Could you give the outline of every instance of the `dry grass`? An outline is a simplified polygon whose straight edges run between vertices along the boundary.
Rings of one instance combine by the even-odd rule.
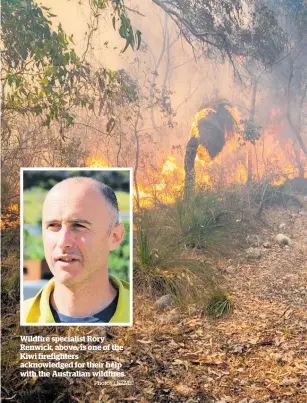
[[[218,281],[221,281],[221,272],[213,265],[208,264],[198,258],[186,246],[185,237],[170,225],[169,214],[169,209],[160,210],[144,211],[136,218],[134,269],[134,286],[136,291],[143,292],[148,292],[153,298],[169,293],[173,294],[181,305],[186,305],[192,302],[199,302],[203,303]]]

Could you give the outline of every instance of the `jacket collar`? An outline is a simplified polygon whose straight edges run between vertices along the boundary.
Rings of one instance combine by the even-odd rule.
[[[109,278],[114,287],[117,288],[119,293],[117,307],[115,312],[109,323],[126,323],[130,322],[130,303],[129,286],[126,282],[122,282],[122,281],[110,275]],[[32,309],[36,309],[33,307],[39,307],[39,318],[38,323],[55,323],[55,321],[50,308],[50,297],[54,289],[55,285],[55,280],[53,277],[40,291],[33,300]],[[25,322],[31,322],[30,318],[31,314],[31,308]]]

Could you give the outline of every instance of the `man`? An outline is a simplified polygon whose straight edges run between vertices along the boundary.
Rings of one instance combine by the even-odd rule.
[[[93,179],[81,177],[77,177],[64,180],[53,187],[47,195],[43,205],[42,228],[45,257],[51,271],[54,276],[40,291],[35,297],[24,302],[24,323],[52,323],[56,322],[73,323],[130,323],[130,305],[129,284],[108,275],[108,258],[109,252],[115,249],[122,241],[124,234],[124,226],[119,221],[118,206],[116,196],[111,188]]]

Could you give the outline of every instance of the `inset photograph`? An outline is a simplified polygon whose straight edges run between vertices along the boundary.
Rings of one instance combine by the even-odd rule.
[[[49,325],[78,326],[82,325],[91,326],[114,326],[118,325],[132,326],[132,170],[128,168],[66,168],[21,168],[21,325]]]

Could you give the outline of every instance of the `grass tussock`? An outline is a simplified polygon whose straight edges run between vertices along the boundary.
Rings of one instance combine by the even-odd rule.
[[[170,216],[173,220],[173,225],[180,230],[185,240],[187,246],[193,248],[206,249],[210,243],[215,241],[217,233],[225,226],[225,212],[222,206],[221,201],[217,194],[207,191],[199,192],[194,195],[188,200],[182,198],[177,200],[173,209],[170,210]]]
[[[170,225],[168,217],[169,212],[168,209],[157,209],[155,210],[143,210],[136,218],[135,239],[134,286],[136,290],[143,292],[148,292],[154,297],[169,293],[173,294],[176,298],[179,304],[186,304],[190,302],[202,301],[206,298],[221,276],[218,269],[213,266],[191,257],[190,251],[186,245],[185,239],[176,227]]]
[[[206,314],[210,317],[214,319],[218,319],[222,317],[226,317],[230,315],[233,311],[234,305],[232,299],[225,293],[219,290],[218,289],[211,297],[206,307]]]
[[[181,198],[177,199],[175,205],[168,207],[168,223],[173,229],[175,233],[183,239],[186,248],[197,250],[201,252],[220,256],[232,254],[234,249],[242,248],[242,244],[245,236],[237,222],[238,213],[233,213],[237,205],[237,200],[230,200],[226,194],[221,192],[214,192],[208,189],[200,189],[187,199]]]

